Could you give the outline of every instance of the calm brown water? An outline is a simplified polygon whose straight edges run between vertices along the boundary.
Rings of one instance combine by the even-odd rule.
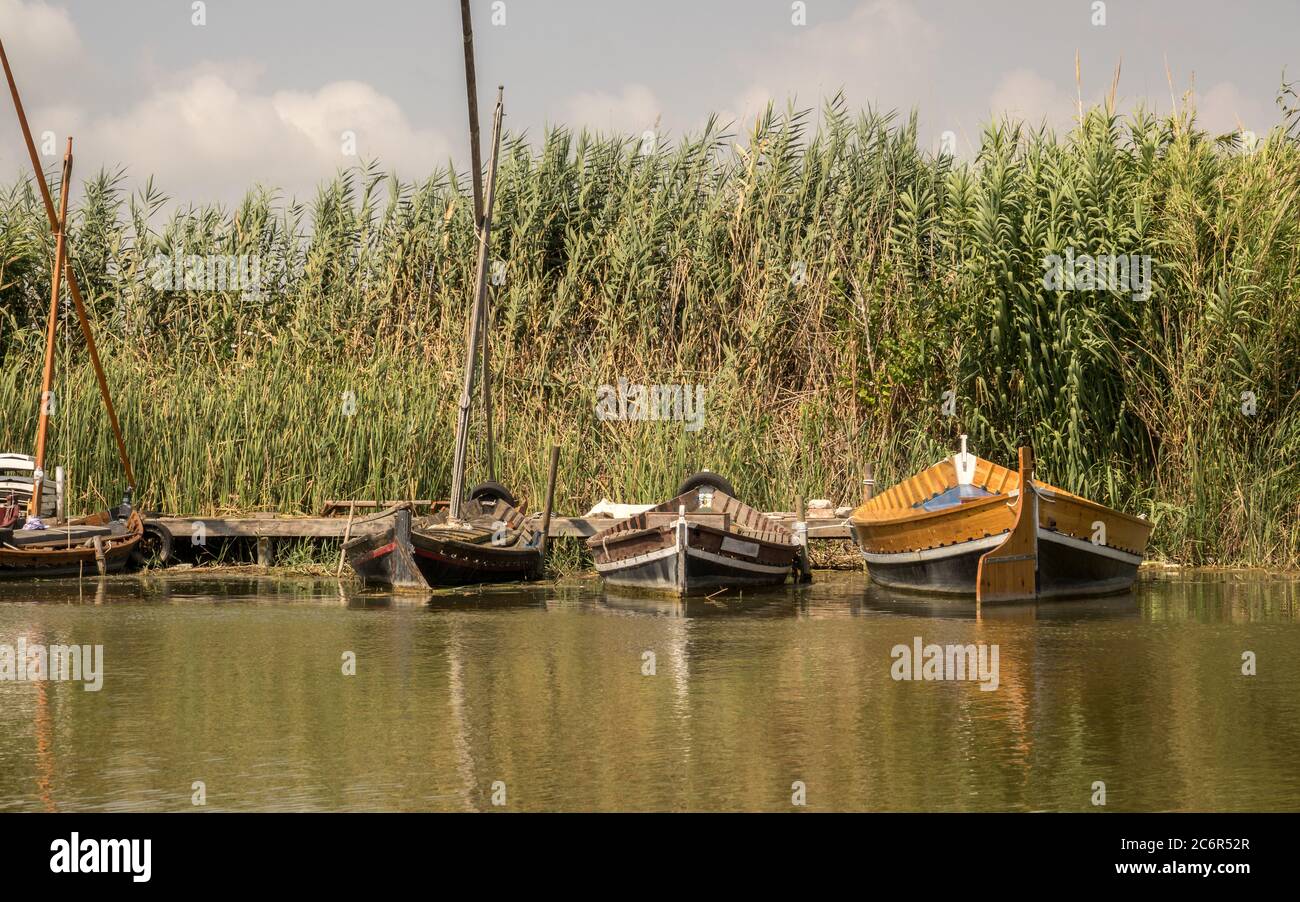
[[[754,596],[743,604],[646,602],[603,594],[598,581],[440,597],[430,604],[340,590],[338,583],[264,578],[153,577],[21,586],[0,584],[0,644],[102,644],[104,677],[98,693],[71,682],[0,682],[0,810],[192,810],[193,783],[204,782],[209,810],[493,810],[493,783],[504,783],[506,810],[791,810],[794,781],[802,781],[812,810],[1089,810],[1095,780],[1106,783],[1107,810],[1300,810],[1300,581],[1199,575],[1141,583],[1134,595],[1112,600],[987,609],[976,619],[973,603],[901,601],[877,593],[858,574],[820,573],[814,586]],[[982,643],[999,647],[999,686],[990,692],[969,681],[895,681],[891,649],[919,637],[926,643]],[[1244,651],[1257,655],[1257,676],[1242,675]],[[356,674],[342,674],[346,652],[355,653]]]

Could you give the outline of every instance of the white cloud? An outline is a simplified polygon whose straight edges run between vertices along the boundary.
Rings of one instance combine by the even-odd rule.
[[[723,118],[743,124],[762,112],[770,100],[780,108],[793,97],[808,105],[818,104],[843,87],[852,106],[871,104],[908,110],[919,103],[918,86],[934,83],[938,67],[943,65],[938,30],[906,0],[874,0],[859,4],[845,19],[817,22],[817,6],[810,7],[808,26],[791,26],[771,47],[750,49],[744,56],[733,60],[733,67],[747,73],[748,85],[736,95]]]
[[[642,83],[626,84],[618,94],[600,91],[582,92],[570,98],[565,105],[566,115],[565,124],[575,128],[585,126],[607,132],[635,135],[655,128],[663,107],[652,91]]]
[[[49,76],[65,68],[68,62],[77,60],[82,50],[80,37],[66,11],[43,2],[25,2],[21,0],[0,0],[0,35],[20,88],[32,91],[34,96],[50,81]],[[22,72],[33,73],[29,87],[21,81]],[[41,73],[42,78],[34,78],[35,73]]]
[[[38,123],[56,123],[76,136],[77,170],[84,177],[103,165],[125,165],[136,183],[154,175],[157,186],[189,203],[210,200],[233,202],[257,182],[305,199],[319,182],[361,160],[378,158],[385,170],[395,170],[405,179],[423,178],[447,159],[451,144],[438,132],[413,126],[396,102],[363,82],[343,81],[326,84],[313,91],[262,92],[222,73],[219,67],[200,67],[190,75],[168,79],[142,100],[119,114],[97,114],[65,105],[33,112],[33,129],[40,133]],[[343,132],[356,133],[356,157],[343,154]]]
[[[437,130],[415,128],[395,101],[364,82],[334,81],[311,91],[269,91],[258,87],[263,67],[249,60],[205,61],[179,72],[150,69],[151,91],[133,104],[113,112],[83,104],[75,70],[81,55],[81,39],[66,11],[35,0],[0,0],[0,31],[23,97],[38,150],[47,130],[56,134],[55,152],[43,160],[49,170],[56,168],[68,133],[75,137],[76,173],[83,180],[102,167],[126,166],[132,182],[139,184],[152,174],[157,185],[183,203],[213,201],[234,203],[257,182],[305,199],[321,181],[361,160],[378,158],[385,170],[395,170],[405,179],[423,178],[447,160],[452,145]],[[28,163],[20,141],[0,142],[0,164],[7,175],[27,174]],[[343,132],[356,133],[356,157],[343,154]]]
[[[1245,96],[1237,86],[1230,82],[1219,82],[1202,95],[1198,94],[1193,98],[1197,113],[1197,122],[1200,127],[1213,134],[1235,133],[1242,129],[1253,131],[1262,139],[1272,126],[1279,123],[1279,112],[1275,105],[1264,103],[1260,99]]]
[[[1028,126],[1036,127],[1044,122],[1058,132],[1070,129],[1077,114],[1078,98],[1038,73],[1026,68],[1019,68],[1004,74],[995,87],[990,100],[990,109],[993,116],[999,119],[1006,116],[1014,120],[1023,120]]]

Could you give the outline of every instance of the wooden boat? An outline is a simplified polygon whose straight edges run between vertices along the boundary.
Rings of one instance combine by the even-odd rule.
[[[975,456],[967,450],[966,436],[961,437],[961,451],[866,501],[854,511],[850,521],[873,582],[890,588],[949,594],[975,595],[979,601],[1104,595],[1124,592],[1133,585],[1152,528],[1150,523],[1033,479],[1033,458],[1029,448],[1021,448],[1019,469],[1011,470]]]
[[[342,552],[363,582],[412,589],[530,579],[542,573],[559,450],[552,447],[546,501],[540,528],[534,528],[511,493],[492,479],[491,464],[493,455],[489,357],[486,327],[488,320],[487,271],[503,111],[503,91],[499,88],[494,117],[493,146],[485,194],[480,202],[478,183],[474,184],[479,241],[474,300],[470,306],[464,378],[458,413],[452,471],[451,499],[446,508],[414,521],[408,510],[392,510],[378,517],[390,516],[383,530],[346,541]],[[484,406],[488,479],[463,495],[470,412],[480,360],[482,373],[482,402]],[[478,145],[467,6],[463,7],[475,174],[478,170]]]
[[[458,520],[451,520],[448,509],[416,520],[405,510],[386,515],[386,528],[348,541],[343,548],[349,563],[364,582],[404,588],[421,588],[530,579],[541,575],[544,550],[540,531],[506,499],[482,494],[468,500]]]
[[[130,509],[135,480],[74,269],[71,264],[66,229],[73,157],[72,138],[68,138],[63,166],[59,207],[57,213],[45,178],[6,53],[0,43],[0,57],[54,240],[51,294],[47,322],[44,365],[40,384],[38,423],[34,458],[6,454],[3,460],[4,469],[20,471],[17,485],[12,477],[6,480],[10,488],[0,498],[0,515],[7,526],[0,530],[0,578],[57,576],[115,572],[126,566],[141,542],[145,530],[139,514]],[[44,473],[46,445],[53,397],[53,378],[62,284],[65,276],[68,294],[82,332],[127,483],[122,505],[112,511],[64,521],[42,521],[40,516],[49,512],[49,486]],[[27,496],[27,516],[18,518],[16,501],[20,494]]]
[[[608,584],[677,595],[728,588],[775,586],[783,583],[797,566],[806,574],[806,563],[794,533],[772,519],[737,500],[729,484],[712,474],[700,473],[684,482],[675,498],[617,522],[587,539],[598,572]]]
[[[143,523],[138,513],[132,512],[124,519],[116,519],[106,512],[70,520],[43,530],[0,529],[0,579],[96,575],[118,572],[127,567],[144,534]]]

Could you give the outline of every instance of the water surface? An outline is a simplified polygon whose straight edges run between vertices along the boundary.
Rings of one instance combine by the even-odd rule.
[[[446,594],[429,601],[370,593],[334,581],[175,574],[0,586],[0,643],[103,645],[105,674],[100,692],[69,682],[0,682],[0,810],[193,810],[194,783],[202,781],[208,810],[788,810],[800,783],[811,810],[1091,810],[1095,781],[1106,783],[1106,810],[1300,810],[1300,614],[1300,581],[1202,574],[1140,582],[1133,594],[1107,600],[993,607],[885,595],[854,573],[819,573],[813,586],[681,604],[603,592],[597,580]],[[982,692],[977,681],[895,681],[890,650],[919,636],[925,644],[980,643],[999,647],[999,688]],[[1242,675],[1242,655],[1254,652],[1257,675]],[[355,655],[355,676],[343,673],[346,654]]]

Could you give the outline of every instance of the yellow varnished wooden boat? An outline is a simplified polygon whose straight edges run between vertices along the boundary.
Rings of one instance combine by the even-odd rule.
[[[853,514],[850,521],[873,582],[890,588],[975,596],[981,601],[1116,594],[1132,587],[1152,528],[1150,523],[1033,479],[1032,453],[1021,448],[1019,469],[1007,469],[968,452],[964,435],[960,452],[868,499]]]

